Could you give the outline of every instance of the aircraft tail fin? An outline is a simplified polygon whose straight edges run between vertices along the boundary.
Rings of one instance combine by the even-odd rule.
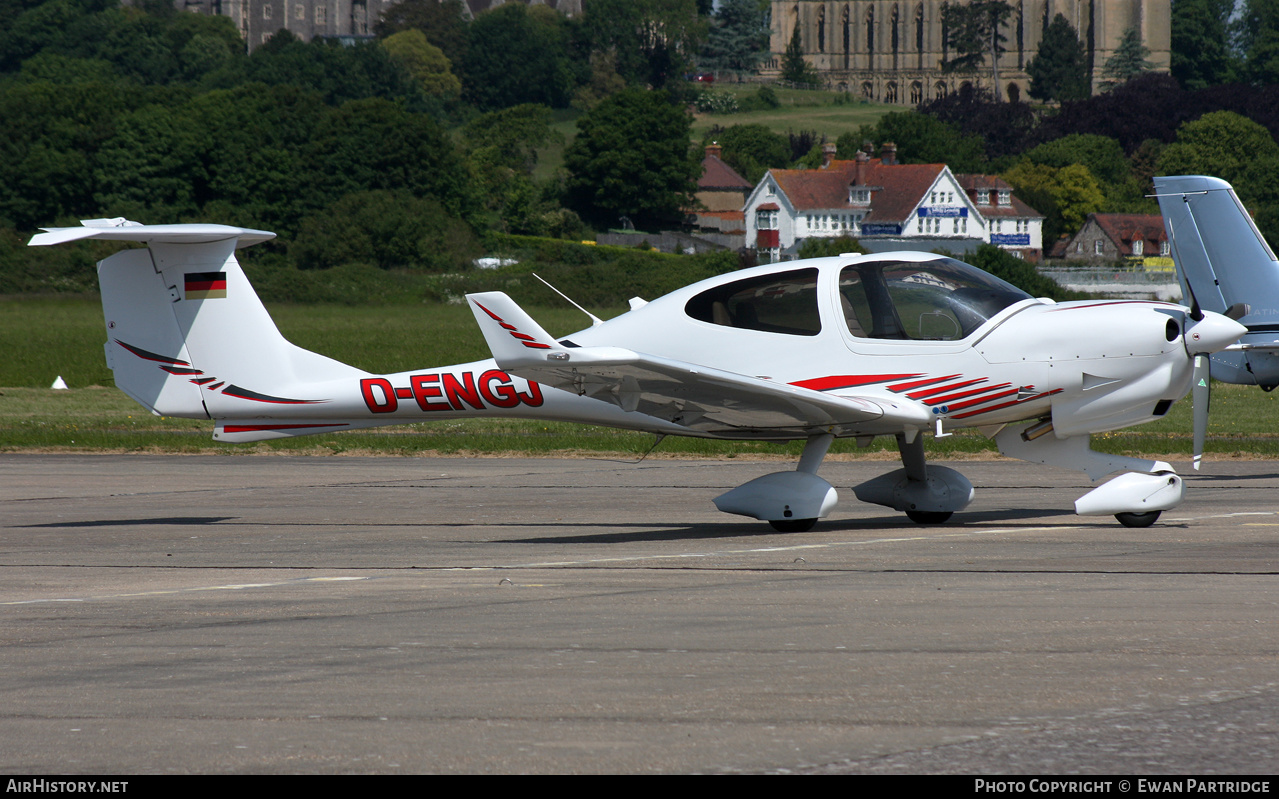
[[[1249,305],[1249,314],[1242,320],[1251,330],[1260,325],[1279,325],[1279,261],[1229,183],[1217,178],[1202,176],[1154,177],[1156,194],[1187,304],[1190,300],[1188,286],[1203,310],[1225,313],[1234,305]]]
[[[518,305],[503,292],[485,292],[467,296],[473,313],[496,361],[502,368],[509,369],[533,365],[545,365],[548,355],[561,353],[566,348],[549,334]]]
[[[81,228],[50,228],[32,238],[31,246],[50,245],[89,238],[145,243],[146,249],[126,249],[99,262],[98,271],[107,334],[106,355],[118,388],[157,414],[196,418],[225,417],[227,411],[243,413],[244,400],[272,404],[305,402],[291,398],[305,396],[304,384],[362,374],[360,370],[297,347],[282,337],[235,258],[234,250],[274,238],[269,232],[211,224],[144,225],[116,219],[85,221]]]

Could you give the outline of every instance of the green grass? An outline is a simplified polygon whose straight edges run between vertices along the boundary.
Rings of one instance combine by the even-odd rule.
[[[691,134],[692,143],[700,145],[707,131],[717,125],[724,127],[743,124],[762,124],[778,134],[813,130],[833,141],[844,133],[855,133],[862,125],[873,125],[887,113],[902,110],[900,106],[864,102],[845,93],[821,90],[802,90],[773,87],[780,102],[779,108],[728,114],[695,113]],[[566,109],[553,112],[552,127],[562,139],[539,150],[534,176],[538,181],[547,181],[562,167],[564,151],[577,135],[576,121],[581,115],[580,111]],[[761,84],[721,84],[706,89],[710,92],[735,94],[740,99],[756,92]]]
[[[282,334],[300,346],[372,372],[389,373],[489,358],[489,353],[468,306],[427,303],[369,306],[267,304]],[[100,302],[96,297],[0,297],[0,387],[49,387],[59,375],[72,387],[113,386],[112,374],[105,364],[103,347],[106,340]],[[552,335],[564,335],[589,326],[589,321],[581,312],[563,305],[551,308],[530,307],[530,312]],[[592,309],[605,319],[621,313],[625,308]]]
[[[812,130],[834,142],[843,133],[855,133],[862,125],[872,125],[889,112],[902,110],[900,106],[864,102],[856,99],[850,100],[848,94],[830,91],[808,91],[773,87],[780,102],[779,108],[729,114],[697,113],[693,126],[693,140],[699,143],[707,131],[716,125],[727,127],[744,124],[763,124],[777,134]],[[709,91],[734,93],[740,100],[758,90],[759,84],[717,84]]]
[[[155,417],[115,389],[101,353],[105,337],[97,298],[0,298],[0,439],[0,451],[65,451],[365,454],[588,454],[635,459],[654,443],[651,435],[598,427],[503,418],[454,420],[239,445],[214,444],[211,422]],[[487,358],[488,353],[469,309],[461,305],[404,305],[368,307],[274,305],[270,310],[284,334],[295,343],[373,372],[387,373]],[[1279,457],[1279,392],[1270,395],[1254,388],[1215,383],[1207,449],[1210,458]],[[1094,448],[1108,452],[1188,461],[1191,450],[1191,404],[1188,398],[1174,405],[1168,416],[1155,423],[1094,437]],[[798,457],[801,445],[713,441],[672,437],[662,441],[657,453],[699,457]],[[995,451],[993,444],[975,431],[962,431],[950,437],[926,440],[931,458],[983,457]],[[531,313],[556,336],[585,327],[587,320],[576,309],[532,308]],[[880,437],[867,450],[841,440],[831,449],[834,457],[893,458],[893,440]],[[67,392],[48,388],[59,374],[73,387]],[[621,312],[621,308],[595,311],[605,318]]]

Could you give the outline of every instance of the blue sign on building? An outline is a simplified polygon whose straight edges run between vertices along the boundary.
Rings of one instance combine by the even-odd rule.
[[[968,215],[968,208],[964,206],[932,206],[918,208],[918,216],[922,218],[930,217],[935,218],[966,218]]]
[[[893,224],[863,224],[861,228],[861,235],[865,236],[886,235],[902,235],[902,226]]]
[[[1030,246],[1030,234],[1026,233],[1024,234],[991,234],[990,240],[992,244],[999,246],[1021,246],[1026,247]]]

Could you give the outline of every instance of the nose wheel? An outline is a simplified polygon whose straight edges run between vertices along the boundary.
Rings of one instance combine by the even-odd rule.
[[[919,524],[944,524],[953,514],[953,512],[944,512],[907,510],[906,514],[909,519]]]
[[[784,533],[795,533],[806,532],[812,529],[817,522],[817,518],[807,518],[805,519],[792,519],[770,520],[769,523],[776,531]]]
[[[1124,527],[1135,528],[1142,528],[1151,526],[1161,515],[1161,511],[1152,511],[1140,513],[1126,512],[1114,514],[1116,518]]]

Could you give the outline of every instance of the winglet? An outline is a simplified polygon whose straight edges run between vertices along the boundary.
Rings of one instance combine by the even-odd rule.
[[[468,301],[489,347],[498,365],[504,369],[512,369],[521,366],[542,365],[566,349],[549,334],[507,295],[501,291],[467,295]]]

